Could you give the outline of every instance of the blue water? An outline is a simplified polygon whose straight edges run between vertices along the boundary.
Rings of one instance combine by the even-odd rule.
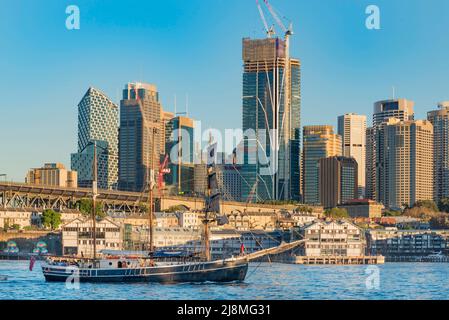
[[[64,283],[45,283],[38,261],[32,273],[28,269],[28,262],[8,261],[0,261],[0,275],[8,275],[8,281],[0,281],[0,300],[7,299],[130,299],[135,300],[158,299],[230,299],[237,300],[246,299],[250,300],[283,299],[436,299],[449,299],[449,264],[419,263],[389,263],[377,266],[378,269],[369,266],[312,266],[277,264],[251,264],[245,283],[221,284],[180,284],[172,285],[150,284],[89,284],[81,283],[79,289],[68,289]]]

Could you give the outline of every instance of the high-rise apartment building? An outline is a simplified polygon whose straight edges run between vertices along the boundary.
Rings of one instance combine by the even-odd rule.
[[[97,89],[90,87],[78,105],[78,152],[71,155],[71,169],[78,172],[78,187],[92,187],[94,151],[93,142],[97,145],[97,175],[98,187],[101,189],[116,189],[118,180],[118,127],[119,123],[118,116],[118,106],[111,101],[108,97]]]
[[[449,198],[449,101],[439,103],[438,110],[428,112],[428,120],[434,125],[434,193],[435,191],[434,200],[437,202],[444,198]]]
[[[339,156],[343,153],[341,149],[342,145],[341,136],[334,133],[333,126],[327,125],[317,125],[313,126],[305,126],[303,130],[303,201],[307,204],[320,204],[319,193],[319,159],[335,156]]]
[[[356,161],[358,165],[358,197],[365,197],[365,186],[366,152],[366,116],[351,113],[338,117],[338,133],[342,138],[342,148],[343,156],[348,157],[353,157]]]
[[[320,204],[324,206],[324,208],[333,208],[345,203],[350,200],[356,199],[358,195],[358,165],[356,160],[352,157],[334,156],[335,157],[321,158],[319,161],[319,192]]]
[[[429,121],[423,120],[415,121],[411,120],[407,121],[401,121],[395,118],[390,118],[379,129],[381,133],[383,150],[379,150],[383,155],[378,178],[383,182],[382,188],[378,188],[378,193],[379,199],[386,207],[395,208],[400,208],[405,205],[410,206],[414,205],[418,200],[433,200],[433,194],[433,126]]]
[[[159,98],[159,94],[155,85],[140,83],[128,83],[123,91],[123,99],[121,100],[120,117],[119,152],[119,188],[122,190],[139,192],[145,189],[148,185],[152,175],[156,179],[161,153],[164,143],[164,124],[162,120],[162,108]],[[154,167],[155,171],[151,173],[151,167]]]
[[[242,174],[245,181],[242,185],[242,198],[258,200],[289,199],[299,199],[300,194],[300,60],[290,58],[286,42],[280,38],[254,39],[244,38],[243,43],[243,109],[242,126],[244,133],[244,164],[242,168]]]
[[[77,171],[68,171],[63,164],[59,163],[46,163],[43,167],[30,169],[25,179],[25,183],[34,185],[51,186],[62,187],[77,188]]]
[[[384,169],[382,165],[384,163],[383,158],[384,156],[383,151],[384,149],[383,144],[382,127],[388,119],[393,117],[401,121],[408,121],[414,119],[414,102],[406,99],[392,99],[375,102],[374,106],[373,121],[373,126],[367,129],[366,142],[366,170],[365,175],[366,193],[366,197],[373,200],[380,201],[380,195],[383,191],[385,184],[383,180],[384,175],[383,173]]]

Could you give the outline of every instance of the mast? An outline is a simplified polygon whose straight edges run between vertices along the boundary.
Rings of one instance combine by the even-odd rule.
[[[157,129],[153,127],[152,129],[152,133],[151,156],[151,166],[149,180],[149,184],[148,182],[149,188],[149,249],[150,253],[154,252],[154,234],[153,211],[153,203],[154,171],[154,152],[155,134],[157,133]]]
[[[204,239],[205,257],[206,261],[211,261],[210,233],[210,229],[209,226],[210,222],[214,220],[214,218],[210,216],[210,213],[219,213],[220,209],[220,205],[217,180],[215,170],[215,163],[217,143],[211,144],[208,149],[207,170],[207,183],[206,198],[205,213],[205,217],[203,221],[204,227]]]
[[[98,190],[97,189],[97,160],[96,145],[96,141],[94,141],[94,145],[93,166],[93,170],[92,191],[92,210],[93,232],[93,258],[95,261],[97,257],[96,246],[96,240],[97,236],[96,231],[96,199]]]

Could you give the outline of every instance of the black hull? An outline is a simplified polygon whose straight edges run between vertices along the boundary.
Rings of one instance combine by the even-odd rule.
[[[241,259],[232,261],[224,261],[204,262],[191,264],[170,266],[161,266],[144,268],[126,269],[78,269],[67,267],[59,267],[48,265],[42,267],[45,279],[49,282],[62,282],[73,281],[75,277],[81,282],[100,283],[134,283],[138,282],[159,283],[181,283],[210,282],[224,282],[243,281],[246,276],[248,268],[248,264],[246,260]]]

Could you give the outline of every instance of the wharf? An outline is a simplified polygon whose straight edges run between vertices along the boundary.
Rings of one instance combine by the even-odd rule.
[[[384,264],[386,259],[382,256],[359,256],[355,257],[339,256],[291,256],[289,257],[283,257],[281,261],[275,261],[277,262],[293,264],[316,265],[363,265]]]

